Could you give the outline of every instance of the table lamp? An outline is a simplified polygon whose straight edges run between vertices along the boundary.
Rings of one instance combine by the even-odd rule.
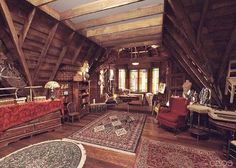
[[[60,86],[58,82],[54,81],[48,81],[45,85],[44,89],[45,88],[50,89],[51,93],[51,94],[50,98],[53,100],[55,99],[54,90],[54,89],[59,88],[60,88]]]

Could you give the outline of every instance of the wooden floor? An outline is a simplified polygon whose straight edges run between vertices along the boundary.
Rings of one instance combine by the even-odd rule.
[[[190,136],[190,133],[187,131],[182,132],[175,136],[173,132],[170,132],[162,128],[159,128],[154,121],[154,117],[149,114],[147,118],[143,132],[141,138],[146,137],[155,140],[170,142],[176,144],[181,144],[198,148],[214,151],[218,151],[222,152],[222,147],[223,141],[215,137],[208,140],[202,140],[197,143],[196,139]],[[29,145],[32,144],[47,140],[60,139],[66,137],[70,135],[90,122],[102,115],[104,113],[91,113],[86,116],[82,118],[80,122],[74,122],[73,124],[65,122],[62,127],[57,129],[56,131],[45,133],[28,138],[23,139],[17,142],[13,143],[6,147],[0,149],[0,158],[14,151]],[[135,160],[136,156],[132,156],[116,152],[110,151],[88,146],[85,146],[87,157],[84,168],[108,168],[133,167]]]

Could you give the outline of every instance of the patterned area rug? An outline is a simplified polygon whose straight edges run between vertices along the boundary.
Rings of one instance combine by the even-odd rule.
[[[89,124],[80,130],[71,135],[68,139],[84,144],[111,150],[128,153],[129,154],[134,154],[140,137],[142,132],[146,117],[146,114],[131,113],[125,112],[117,112],[113,111],[105,114]]]
[[[227,161],[220,159],[217,153],[184,146],[180,145],[172,144],[163,142],[155,141],[147,139],[143,139],[142,144],[137,157],[136,159],[135,168],[191,168],[216,168],[233,167],[233,162],[231,161]]]
[[[70,142],[58,140],[55,140],[51,141],[47,141],[40,143],[28,146],[28,147],[21,149],[5,157],[0,159],[0,168],[82,168],[86,158],[85,150],[81,144],[80,145]]]

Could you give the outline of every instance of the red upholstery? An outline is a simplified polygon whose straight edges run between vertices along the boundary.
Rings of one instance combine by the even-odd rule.
[[[160,125],[164,125],[168,127],[175,128],[180,128],[185,126],[186,124],[186,117],[188,113],[188,111],[187,106],[189,102],[184,98],[175,98],[171,97],[170,102],[170,108],[161,108],[159,113],[157,117],[158,121]]]

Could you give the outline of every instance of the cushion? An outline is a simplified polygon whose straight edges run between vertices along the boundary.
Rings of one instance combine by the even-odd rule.
[[[158,119],[161,119],[166,120],[172,122],[177,122],[178,116],[177,114],[173,113],[159,113],[158,115]]]

